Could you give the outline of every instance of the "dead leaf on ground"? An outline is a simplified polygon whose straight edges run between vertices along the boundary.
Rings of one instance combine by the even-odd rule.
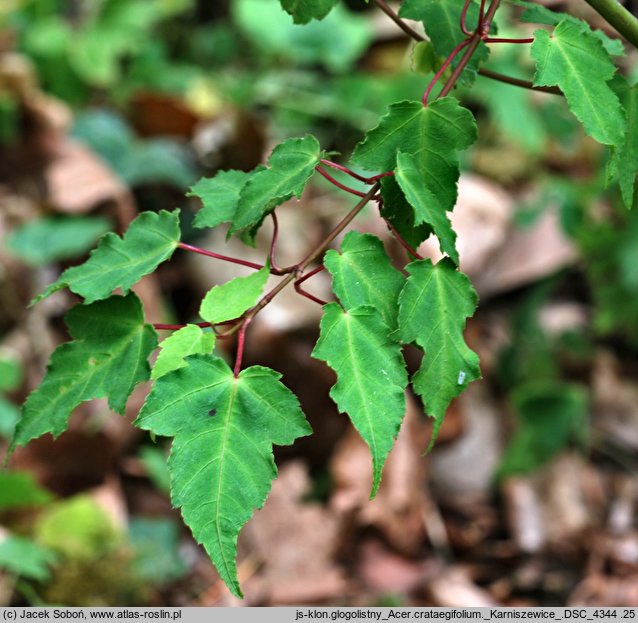
[[[279,475],[263,508],[257,512],[244,531],[242,538],[245,546],[264,563],[250,590],[267,595],[268,602],[274,604],[287,604],[317,602],[337,597],[346,591],[348,584],[342,569],[334,562],[340,542],[340,521],[333,511],[315,502],[304,502],[303,497],[309,492],[310,482],[306,467],[301,461],[292,461],[281,467]]]
[[[330,502],[333,509],[341,515],[353,515],[357,525],[374,525],[382,532],[393,546],[403,553],[412,553],[420,549],[425,533],[423,511],[426,501],[426,460],[422,455],[429,441],[429,431],[415,399],[409,396],[407,411],[397,439],[386,461],[381,485],[375,500],[369,501],[372,479],[372,463],[369,449],[352,426],[337,446],[331,463],[331,469],[335,482],[334,492]]]

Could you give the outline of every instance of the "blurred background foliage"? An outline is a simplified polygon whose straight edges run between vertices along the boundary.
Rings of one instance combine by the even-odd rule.
[[[314,556],[312,533],[325,540],[326,568],[300,571],[294,554],[289,569],[271,562],[279,553],[260,554],[260,545],[282,516],[265,508],[240,552],[240,571],[247,579],[248,604],[302,603],[423,605],[566,604],[616,605],[638,598],[629,588],[638,578],[636,459],[638,444],[638,209],[624,210],[616,185],[607,185],[608,152],[586,138],[562,100],[479,77],[456,93],[478,118],[480,142],[465,154],[457,221],[463,265],[483,298],[480,310],[468,327],[469,339],[481,356],[484,381],[453,406],[433,454],[423,459],[421,433],[413,433],[410,468],[396,477],[418,488],[408,507],[394,506],[392,491],[368,513],[361,502],[342,502],[344,477],[357,495],[366,490],[367,458],[344,473],[339,461],[353,442],[342,420],[324,401],[330,382],[322,368],[303,363],[316,330],[317,309],[293,308],[294,321],[265,323],[248,356],[282,370],[313,421],[317,436],[282,458],[291,499],[278,490],[280,509],[310,526],[291,542],[278,537],[269,543]],[[323,21],[296,27],[275,0],[4,0],[0,8],[0,433],[5,449],[25,395],[38,383],[50,350],[65,337],[62,316],[73,300],[68,293],[27,311],[28,301],[67,265],[81,260],[105,231],[122,231],[139,210],[183,207],[185,240],[207,245],[223,243],[189,227],[197,204],[184,196],[195,181],[222,168],[250,169],[263,160],[274,142],[293,135],[316,134],[324,149],[346,155],[393,101],[418,98],[441,60],[426,43],[415,46],[373,6],[358,0],[343,2]],[[58,444],[45,439],[18,453],[0,473],[0,604],[223,605],[233,603],[169,506],[165,445],[141,437],[100,405],[85,408]],[[178,258],[147,284],[144,304],[152,320],[192,320],[203,291],[229,274],[207,272]],[[292,225],[290,246],[313,237],[348,200],[319,179]],[[533,70],[525,46],[492,46],[488,68],[527,79]],[[532,27],[517,24],[518,8],[504,3],[497,22],[501,36],[523,36]],[[557,482],[581,493],[569,512],[550,501]],[[630,82],[638,78],[635,49],[618,60]],[[449,585],[461,584],[458,604],[434,579],[438,573]],[[396,530],[407,514],[419,524],[399,537]],[[557,10],[582,11],[569,0],[546,3]],[[623,524],[611,521],[620,507],[629,509]],[[427,431],[427,419],[417,413],[415,427]],[[616,538],[635,547],[618,554]],[[583,546],[582,535],[589,534],[598,548]],[[404,487],[386,473],[386,487]],[[287,592],[280,588],[293,578],[301,581]],[[131,418],[144,396],[132,399]]]

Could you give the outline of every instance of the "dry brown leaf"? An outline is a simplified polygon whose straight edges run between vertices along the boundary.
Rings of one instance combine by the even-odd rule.
[[[352,426],[336,448],[331,464],[331,469],[335,483],[335,488],[331,501],[331,507],[343,516],[354,513],[356,522],[362,525],[373,525],[380,529],[392,545],[405,554],[419,550],[425,534],[423,511],[426,501],[426,460],[422,455],[429,441],[429,430],[413,397],[408,396],[407,411],[398,436],[385,464],[381,486],[375,500],[369,501],[372,479],[372,464],[369,449]]]
[[[108,201],[117,201],[120,197],[128,192],[122,183],[108,167],[105,163],[98,158],[92,151],[78,143],[68,139],[57,157],[46,170],[46,179],[49,192],[50,203],[60,212],[76,214],[89,212],[99,204]]]
[[[451,566],[441,572],[429,582],[426,588],[435,606],[452,607],[496,607],[500,605],[487,591],[479,587],[473,582],[467,569],[460,566]]]
[[[308,493],[310,485],[307,469],[301,461],[293,461],[281,467],[279,475],[263,508],[257,512],[243,533],[244,547],[250,549],[252,555],[265,562],[259,574],[260,583],[252,589],[268,595],[268,602],[274,604],[285,604],[315,602],[339,596],[347,589],[347,583],[342,571],[334,561],[339,545],[340,524],[336,514],[316,502],[304,502],[302,497]],[[249,587],[245,587],[248,596]]]

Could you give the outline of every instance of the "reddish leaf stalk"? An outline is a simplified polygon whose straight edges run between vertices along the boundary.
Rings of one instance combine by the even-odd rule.
[[[179,330],[186,327],[186,324],[171,324],[157,323],[153,323],[153,328],[157,330],[169,330],[173,331],[175,330]],[[193,323],[202,328],[209,328],[214,326],[210,323],[206,322],[199,323]]]
[[[466,24],[467,13],[472,0],[465,0],[465,2],[461,13],[460,20],[460,27],[462,32],[468,37],[472,36],[473,32],[468,29]],[[481,21],[479,18],[479,23]]]
[[[365,193],[358,191],[347,186],[339,182],[335,179],[323,169],[320,166],[315,167],[316,171],[335,186],[349,193],[360,197],[364,197]]]
[[[399,243],[410,255],[419,260],[425,259],[419,253],[408,244],[390,222],[384,219],[388,228],[392,234]]]
[[[321,265],[304,275],[298,278],[294,283],[294,288],[296,292],[305,297],[323,306],[328,303],[313,295],[301,287],[301,284],[313,276],[324,270],[324,266]]]
[[[209,257],[249,267],[258,270],[264,267],[262,265],[238,258],[234,258],[209,251],[187,244],[181,242],[178,243],[178,247],[184,250],[203,255]]]
[[[423,106],[427,106],[430,93],[442,75],[450,64],[461,50],[469,45],[474,39],[466,39],[455,46],[455,47],[443,63],[432,79],[425,91],[422,98]]]
[[[369,178],[367,178],[358,174],[347,167],[344,166],[326,159],[321,159],[320,162],[324,165],[335,169],[347,174],[357,180],[365,183],[369,183]]]
[[[241,368],[245,344],[245,337],[248,326],[252,320],[252,316],[246,316],[241,323],[239,331],[236,356],[234,368],[234,377],[238,378]]]
[[[523,38],[519,39],[509,38],[496,38],[484,37],[483,40],[486,43],[501,43],[524,44],[534,43],[534,38]]]

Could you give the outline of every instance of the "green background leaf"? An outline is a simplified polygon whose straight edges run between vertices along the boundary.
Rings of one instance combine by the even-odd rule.
[[[49,567],[56,561],[56,556],[51,550],[23,537],[9,536],[0,541],[0,568],[15,575],[38,581],[45,581],[49,579],[50,575]]]
[[[27,223],[15,229],[7,238],[7,246],[10,252],[32,266],[41,266],[54,261],[74,258],[84,253],[93,247],[98,238],[110,230],[111,224],[107,218],[89,216],[80,217],[43,217]]]

